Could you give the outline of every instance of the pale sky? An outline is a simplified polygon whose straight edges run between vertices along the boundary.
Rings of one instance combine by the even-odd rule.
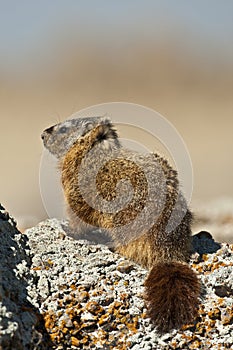
[[[19,1],[15,0],[4,1],[0,0],[0,69],[5,71],[15,69],[25,64],[25,60],[38,56],[38,49],[42,60],[47,57],[52,49],[50,43],[54,40],[71,40],[78,46],[81,40],[90,41],[91,46],[94,42],[97,47],[108,45],[116,46],[126,42],[140,42],[160,40],[164,36],[174,35],[181,38],[183,44],[189,46],[204,56],[212,52],[219,56],[219,58],[230,62],[233,58],[233,0],[163,0],[159,1],[147,0],[101,0],[95,1],[85,0],[81,1],[75,0],[42,0],[38,1],[24,0]]]

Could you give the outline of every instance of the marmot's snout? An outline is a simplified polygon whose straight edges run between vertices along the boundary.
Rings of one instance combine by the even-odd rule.
[[[54,128],[54,126],[52,126],[44,130],[42,134],[41,135],[42,140],[44,140],[46,135],[49,134],[51,134]]]

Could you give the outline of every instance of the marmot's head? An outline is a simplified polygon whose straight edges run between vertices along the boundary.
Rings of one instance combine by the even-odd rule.
[[[60,158],[66,154],[66,153],[75,142],[79,138],[89,132],[97,126],[101,125],[102,126],[99,130],[95,143],[103,143],[103,145],[112,141],[118,145],[118,136],[116,131],[114,128],[110,119],[106,117],[90,117],[88,118],[80,118],[67,120],[48,128],[44,130],[41,136],[45,147],[54,155],[58,158]]]

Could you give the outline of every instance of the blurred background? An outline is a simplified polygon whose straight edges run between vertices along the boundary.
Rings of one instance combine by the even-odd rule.
[[[39,185],[39,165],[43,149],[40,137],[41,131],[51,125],[67,118],[76,111],[95,104],[113,101],[124,101],[145,105],[158,111],[174,125],[185,141],[193,163],[194,177],[194,187],[192,205],[199,219],[197,225],[202,229],[211,228],[216,235],[232,241],[233,231],[233,159],[232,155],[233,139],[233,2],[229,0],[153,1],[124,0],[75,1],[69,0],[39,1],[11,1],[0,2],[0,150],[1,154],[0,189],[0,200],[10,213],[16,217],[20,228],[25,228],[35,224],[47,217],[41,199]]]

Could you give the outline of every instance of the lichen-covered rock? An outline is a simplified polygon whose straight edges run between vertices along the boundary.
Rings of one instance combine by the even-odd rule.
[[[66,223],[54,219],[43,222],[22,234],[7,219],[8,225],[12,226],[12,233],[8,233],[7,243],[9,247],[15,247],[15,255],[10,252],[9,259],[3,262],[3,268],[8,260],[7,270],[12,277],[4,282],[4,294],[10,289],[11,279],[19,293],[8,300],[6,313],[15,308],[17,316],[17,329],[13,330],[15,324],[11,321],[9,334],[16,334],[19,346],[10,349],[42,349],[43,340],[48,335],[50,341],[44,347],[50,349],[128,349],[138,350],[145,349],[221,349],[230,349],[233,341],[233,245],[216,243],[208,232],[203,231],[193,236],[193,246],[194,250],[190,264],[199,275],[203,286],[199,315],[193,324],[187,325],[181,329],[159,336],[146,314],[143,297],[144,290],[143,286],[147,271],[139,266],[110,251],[105,245],[91,245],[84,241],[78,241],[66,235],[64,228]],[[41,337],[40,342],[37,346],[32,337],[30,346],[28,342],[34,328]],[[17,330],[24,328],[23,312],[29,325],[26,333]],[[21,305],[26,303],[26,299],[30,306],[28,310],[22,310]],[[9,335],[4,334],[4,339],[13,343]],[[39,314],[41,318],[39,324],[33,317]],[[30,317],[25,312],[29,313],[32,318],[29,323]]]

